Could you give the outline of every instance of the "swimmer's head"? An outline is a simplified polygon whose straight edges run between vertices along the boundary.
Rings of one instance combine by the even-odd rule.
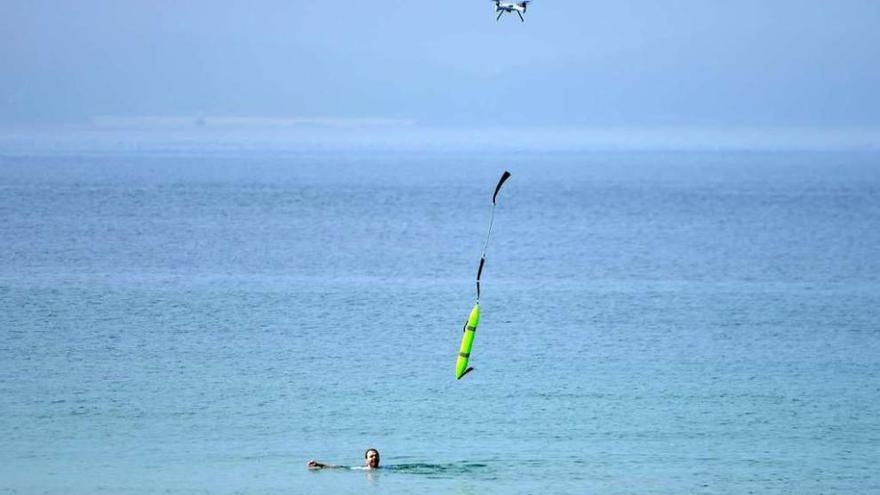
[[[364,457],[365,461],[365,466],[369,469],[374,469],[379,467],[380,457],[379,451],[374,448],[370,448],[365,451]]]

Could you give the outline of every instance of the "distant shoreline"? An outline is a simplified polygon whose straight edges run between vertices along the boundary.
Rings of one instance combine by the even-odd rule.
[[[200,125],[195,119],[170,117],[150,119],[104,119],[91,124],[0,126],[0,154],[52,152],[229,152],[380,151],[569,152],[608,151],[880,151],[880,127],[709,127],[687,126],[661,127],[448,127],[416,125],[413,121],[388,119],[265,119],[205,118]]]

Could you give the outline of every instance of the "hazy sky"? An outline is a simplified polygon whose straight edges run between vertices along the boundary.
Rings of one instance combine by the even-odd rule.
[[[0,0],[0,122],[82,121],[94,116],[166,116],[187,115],[273,117],[396,118],[436,125],[880,125],[880,0],[607,0],[534,0],[523,24],[513,15],[496,22],[490,0],[263,1],[189,0]]]

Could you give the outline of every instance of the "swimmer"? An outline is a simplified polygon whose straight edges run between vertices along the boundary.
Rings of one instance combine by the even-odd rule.
[[[379,468],[380,459],[380,455],[378,450],[374,448],[368,448],[364,454],[364,469],[375,469]],[[320,462],[311,459],[307,464],[307,468],[312,469],[337,468],[347,468],[347,466],[342,466]]]

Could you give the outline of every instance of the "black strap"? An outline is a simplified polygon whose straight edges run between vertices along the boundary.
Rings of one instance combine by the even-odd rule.
[[[504,183],[511,175],[508,171],[504,171],[499,181],[496,186],[493,196],[493,201],[492,199],[493,204],[495,204],[498,193]]]
[[[481,275],[485,262],[485,258],[483,255],[480,260],[476,281],[477,293],[477,301],[481,300],[480,299],[480,281]]]

